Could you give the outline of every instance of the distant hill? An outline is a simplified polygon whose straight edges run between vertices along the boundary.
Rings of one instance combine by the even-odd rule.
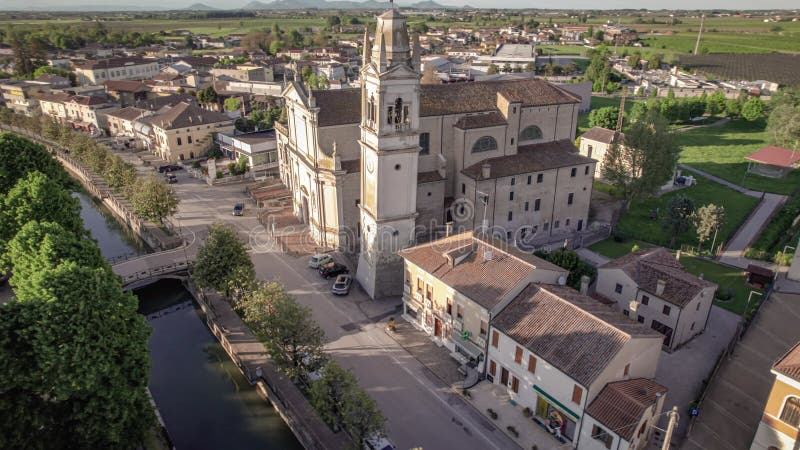
[[[257,0],[244,5],[241,9],[248,10],[274,10],[297,9],[340,9],[344,10],[355,9],[387,9],[389,4],[384,1],[369,0],[365,1],[339,0],[328,1],[324,0],[277,0],[267,3]],[[419,9],[446,9],[455,7],[438,4],[432,0],[427,0],[408,5],[408,7]]]
[[[204,11],[209,11],[218,10],[218,8],[216,8],[206,5],[202,3],[195,3],[183,9],[187,10]]]
[[[447,5],[443,5],[436,2],[432,0],[422,1],[409,5],[410,8],[419,9],[454,9],[457,7]]]

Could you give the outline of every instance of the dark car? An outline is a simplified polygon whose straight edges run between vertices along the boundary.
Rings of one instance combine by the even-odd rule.
[[[237,216],[243,216],[244,207],[244,203],[236,203],[234,207],[233,208],[232,215]]]
[[[173,184],[178,182],[178,181],[177,177],[173,174],[170,173],[165,176],[165,178],[167,183],[169,184]]]
[[[163,165],[158,167],[159,174],[160,173],[167,173],[175,171],[183,169],[182,168],[182,167],[178,165]]]
[[[319,273],[323,278],[327,279],[341,274],[345,274],[349,273],[349,269],[344,265],[339,263],[334,262],[319,267]]]

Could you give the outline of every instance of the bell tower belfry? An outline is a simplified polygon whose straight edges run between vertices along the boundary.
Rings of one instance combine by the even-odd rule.
[[[361,71],[362,117],[360,128],[361,161],[360,250],[357,278],[372,299],[402,294],[403,272],[402,258],[397,255],[398,251],[413,244],[415,239],[417,172],[419,147],[420,73],[419,60],[421,52],[416,34],[412,42],[409,38],[405,17],[393,8],[378,17],[374,42],[370,42],[369,34],[365,32],[363,62]]]

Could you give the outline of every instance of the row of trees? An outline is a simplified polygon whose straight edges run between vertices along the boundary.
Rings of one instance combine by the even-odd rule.
[[[254,268],[244,245],[233,229],[216,223],[210,228],[208,237],[200,249],[191,275],[199,287],[220,292],[232,301],[234,307],[252,332],[263,344],[272,362],[306,392],[321,418],[335,430],[343,429],[353,438],[358,448],[363,448],[365,439],[384,432],[385,421],[375,402],[358,384],[355,375],[326,357],[324,352],[325,334],[314,320],[310,309],[301,305],[278,282],[261,282],[256,280]],[[310,373],[319,375],[311,380]]]
[[[88,135],[77,133],[45,116],[29,117],[17,115],[5,108],[0,108],[0,123],[21,127],[33,133],[41,136],[69,150],[69,155],[103,178],[109,186],[129,201],[135,212],[139,216],[163,225],[165,219],[176,212],[179,201],[173,190],[154,175],[143,179],[138,176],[135,168],[110,151],[107,147],[97,142]]]
[[[143,317],[137,313],[137,298],[124,292],[118,279],[102,256],[96,243],[81,223],[79,202],[69,194],[73,183],[42,146],[9,133],[0,136],[0,267],[10,271],[14,297],[0,306],[0,411],[4,419],[0,425],[0,448],[139,448],[155,421],[146,390],[149,372],[147,341],[150,332]]]

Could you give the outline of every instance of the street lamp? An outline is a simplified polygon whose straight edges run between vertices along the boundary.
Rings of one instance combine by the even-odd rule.
[[[751,299],[754,293],[755,294],[761,296],[763,296],[763,293],[757,292],[758,291],[751,290],[748,296],[748,298],[745,306],[744,313],[745,314],[747,313]]]
[[[785,256],[787,252],[787,249],[790,248],[796,251],[797,249],[796,247],[788,245],[785,245],[782,252],[782,256]],[[791,265],[791,263],[790,263],[786,265]],[[780,265],[780,261],[778,261],[779,263]]]

